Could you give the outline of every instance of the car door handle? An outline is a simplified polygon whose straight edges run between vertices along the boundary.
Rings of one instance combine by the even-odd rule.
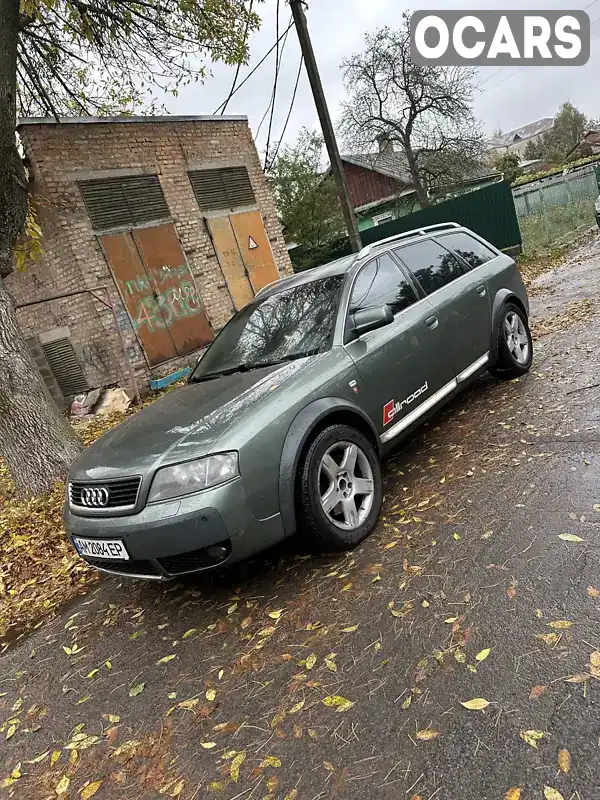
[[[439,324],[439,320],[437,316],[432,316],[425,320],[425,324],[432,329],[433,329],[437,328]]]
[[[485,297],[486,293],[486,289],[485,285],[481,285],[476,287],[477,292],[481,297]]]

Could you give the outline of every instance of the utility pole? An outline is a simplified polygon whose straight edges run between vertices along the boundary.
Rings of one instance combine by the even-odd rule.
[[[359,252],[361,248],[361,240],[349,192],[344,175],[342,163],[317,64],[309,33],[303,6],[303,0],[289,0],[294,21],[305,63],[331,165],[348,234],[353,252]]]

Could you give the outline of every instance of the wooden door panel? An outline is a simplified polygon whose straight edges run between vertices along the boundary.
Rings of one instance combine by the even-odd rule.
[[[176,356],[177,352],[173,340],[154,297],[153,289],[130,232],[100,236],[99,239],[123,302],[150,365],[158,364]]]
[[[279,279],[279,273],[275,263],[269,240],[259,211],[250,211],[233,214],[229,217],[242,258],[248,272],[253,289],[255,293],[265,286]]]
[[[254,294],[246,273],[246,269],[233,231],[229,217],[214,217],[205,219],[209,228],[214,248],[223,274],[233,301],[235,310],[239,310],[253,299]]]
[[[205,312],[202,300],[173,224],[166,224],[154,227],[134,229],[132,233],[151,284],[157,306],[163,314],[178,353],[185,355],[209,343],[214,339],[214,334]]]

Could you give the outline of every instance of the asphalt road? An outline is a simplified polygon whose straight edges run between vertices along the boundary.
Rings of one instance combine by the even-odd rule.
[[[20,799],[97,797],[101,800],[180,798],[314,800],[318,798],[455,800],[532,799],[600,799],[600,351],[600,315],[593,300],[600,297],[600,238],[594,239],[571,265],[541,281],[534,293],[534,319],[539,333],[533,372],[510,385],[483,377],[386,462],[384,514],[376,532],[361,549],[343,556],[310,557],[297,543],[222,574],[164,586],[108,580],[6,653],[0,661],[0,779],[14,777],[3,793]],[[485,700],[476,711],[460,705],[474,699]]]

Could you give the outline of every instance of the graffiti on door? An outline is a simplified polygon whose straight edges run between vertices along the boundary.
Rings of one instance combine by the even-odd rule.
[[[214,335],[206,314],[200,294],[173,225],[169,224],[144,228],[135,228],[128,232],[101,235],[100,241],[128,315],[150,365],[162,363],[174,357],[188,354],[212,341]]]
[[[151,271],[152,282],[156,288],[154,290],[149,278],[145,273],[125,282],[125,290],[137,300],[137,312],[133,321],[135,329],[139,331],[145,326],[150,333],[157,328],[165,328],[171,325],[174,320],[188,317],[203,313],[203,305],[196,285],[192,282],[188,265],[183,264],[174,268],[167,265]],[[158,289],[167,283],[171,284],[160,292]]]

